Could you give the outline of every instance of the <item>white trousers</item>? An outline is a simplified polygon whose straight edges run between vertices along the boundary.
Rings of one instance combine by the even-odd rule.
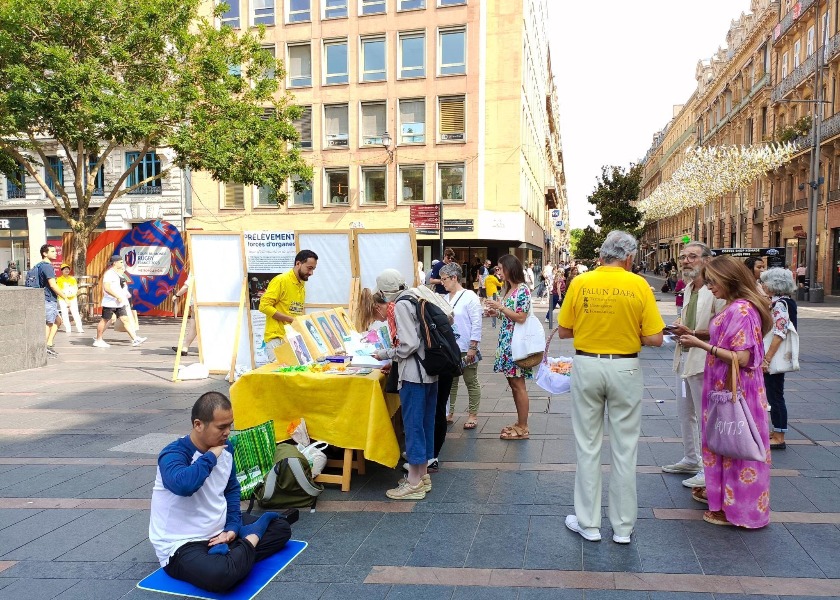
[[[702,414],[702,403],[703,373],[690,376],[682,380],[678,378],[681,387],[684,380],[685,384],[685,395],[683,396],[681,389],[677,389],[678,397],[678,411],[684,448],[684,460],[689,463],[702,465],[702,453],[700,441],[700,421]]]
[[[83,325],[79,310],[77,297],[67,301],[59,298],[58,301],[63,323],[67,334],[71,333],[71,324],[69,319],[68,308],[71,313],[76,324],[77,331],[83,334]]]
[[[608,516],[615,534],[622,536],[630,535],[637,519],[638,509],[636,485],[637,452],[640,427],[643,381],[639,358],[607,359],[576,355],[571,389],[573,402],[573,427],[576,443],[577,462],[574,497],[575,513],[581,528],[600,528],[602,486],[601,455],[604,427],[604,412],[606,406],[608,413],[611,461]]]

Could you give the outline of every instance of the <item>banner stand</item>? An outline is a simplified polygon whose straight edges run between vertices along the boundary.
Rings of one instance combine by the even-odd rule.
[[[185,308],[182,317],[182,321],[180,329],[179,340],[177,346],[172,378],[173,383],[179,381],[178,374],[180,363],[181,352],[183,345],[190,312],[191,301],[193,292],[193,284],[191,280],[188,285]],[[194,314],[192,318],[196,318]]]

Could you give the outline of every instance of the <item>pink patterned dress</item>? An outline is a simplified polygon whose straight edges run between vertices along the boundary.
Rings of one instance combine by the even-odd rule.
[[[760,314],[747,300],[735,300],[723,311],[713,318],[710,324],[710,344],[725,349],[751,352],[746,366],[740,369],[741,387],[750,412],[760,433],[766,449],[766,458],[763,462],[734,459],[712,453],[705,444],[710,391],[731,389],[727,377],[729,365],[711,355],[707,357],[704,379],[702,404],[703,456],[709,511],[723,510],[731,524],[747,528],[765,527],[770,522],[770,506],[769,495],[771,462],[767,421],[767,402],[761,365],[764,353]]]

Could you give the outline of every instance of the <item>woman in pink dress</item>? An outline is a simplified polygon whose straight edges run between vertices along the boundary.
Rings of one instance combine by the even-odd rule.
[[[685,347],[700,347],[708,352],[704,377],[702,405],[703,414],[702,425],[703,453],[706,489],[694,489],[693,497],[700,502],[707,502],[709,509],[704,514],[704,520],[715,525],[733,525],[752,529],[766,526],[770,521],[769,492],[770,449],[767,422],[767,402],[761,365],[764,357],[763,337],[771,328],[771,317],[766,302],[757,292],[752,274],[739,260],[726,256],[719,256],[709,261],[704,270],[705,282],[716,298],[726,300],[726,307],[710,321],[710,339],[708,343],[690,335],[680,336],[680,343]],[[721,456],[711,452],[706,445],[707,412],[709,407],[709,392],[730,389],[729,377],[733,351],[737,355],[740,372],[740,386],[766,449],[765,461],[750,461]]]

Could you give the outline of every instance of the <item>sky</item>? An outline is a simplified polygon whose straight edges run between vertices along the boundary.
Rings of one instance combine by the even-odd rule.
[[[732,20],[749,11],[750,0],[608,0],[582,2],[571,0],[549,0],[549,35],[552,65],[559,96],[561,131],[570,213],[571,228],[585,227],[594,221],[587,211],[593,206],[585,199],[594,190],[602,165],[628,166],[642,159],[650,146],[653,134],[664,127],[673,116],[673,105],[685,103],[696,88],[695,73],[698,60],[709,58],[726,43],[726,36]]]

